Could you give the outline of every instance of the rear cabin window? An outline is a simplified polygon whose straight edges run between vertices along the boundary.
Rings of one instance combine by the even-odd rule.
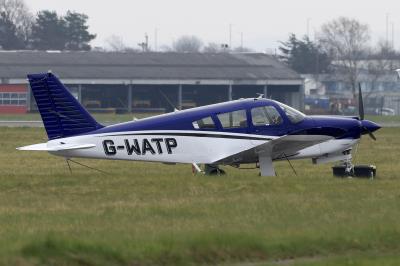
[[[214,123],[214,122],[211,117],[205,117],[205,118],[195,121],[192,124],[195,129],[215,129],[216,127]]]
[[[283,122],[282,118],[276,108],[272,106],[262,106],[255,108],[251,109],[251,113],[253,125],[256,126],[277,125],[281,124]]]
[[[236,111],[219,114],[217,115],[219,120],[220,120],[221,124],[224,129],[237,128],[242,128],[247,127],[247,123],[246,112],[245,110],[240,110]]]

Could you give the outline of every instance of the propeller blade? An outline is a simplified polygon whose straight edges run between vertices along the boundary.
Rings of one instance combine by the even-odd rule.
[[[368,133],[369,136],[375,141],[376,141],[376,138],[373,134],[367,127],[363,127],[364,131]]]
[[[361,88],[361,84],[359,83],[358,82],[359,88],[359,97],[358,101],[359,107],[358,105],[359,113],[360,120],[364,120],[364,108],[362,94]]]
[[[368,135],[375,141],[377,140],[375,136],[374,136],[372,132],[368,131]]]

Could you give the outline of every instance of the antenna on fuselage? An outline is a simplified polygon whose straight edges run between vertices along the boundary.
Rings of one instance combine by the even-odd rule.
[[[262,93],[255,93],[258,95],[257,99],[262,99],[264,96],[264,94]]]

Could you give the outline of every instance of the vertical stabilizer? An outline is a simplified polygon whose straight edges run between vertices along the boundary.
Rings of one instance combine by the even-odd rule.
[[[53,139],[72,136],[90,132],[103,127],[103,126],[98,123],[94,119],[75,98],[59,80],[56,76],[51,73],[43,73],[41,74],[29,74],[28,77],[30,85],[46,130],[49,139]]]

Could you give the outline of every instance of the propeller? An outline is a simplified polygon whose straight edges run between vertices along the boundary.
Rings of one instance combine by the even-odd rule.
[[[372,122],[368,121],[365,121],[364,118],[364,107],[362,94],[361,85],[359,82],[359,95],[358,100],[359,108],[358,106],[359,112],[359,117],[361,122],[361,126],[363,133],[367,133],[375,142],[376,140],[376,138],[367,126],[367,125]]]
[[[364,107],[362,94],[361,85],[359,82],[358,86],[359,84],[359,95],[358,100],[359,108],[358,106],[359,112],[359,116],[361,121],[364,120]]]

